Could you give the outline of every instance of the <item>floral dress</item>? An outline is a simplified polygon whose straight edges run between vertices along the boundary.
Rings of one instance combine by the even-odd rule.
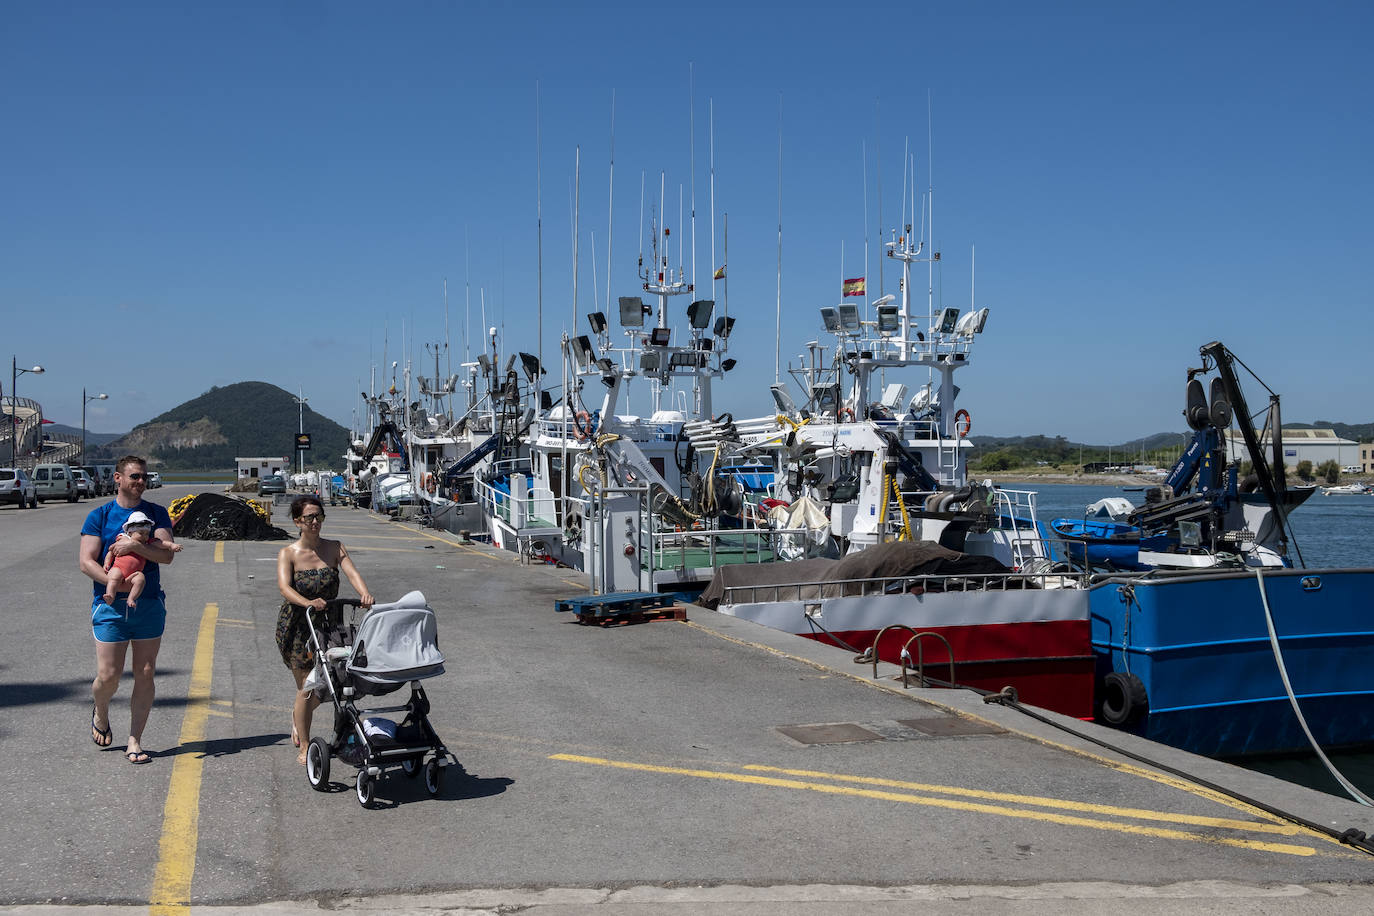
[[[276,642],[284,662],[290,669],[303,670],[313,667],[313,651],[305,608],[285,601],[281,605],[276,630]],[[296,570],[293,575],[293,588],[308,599],[322,598],[328,601],[337,597],[340,583],[338,569],[328,567],[318,569]],[[321,612],[316,612],[316,625],[322,627],[321,633],[342,625],[342,611],[335,606]]]

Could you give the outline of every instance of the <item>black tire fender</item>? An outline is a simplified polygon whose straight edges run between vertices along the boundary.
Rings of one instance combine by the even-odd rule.
[[[1146,688],[1142,680],[1134,674],[1114,671],[1104,677],[1100,690],[1099,717],[1108,724],[1119,727],[1131,725],[1140,720],[1148,710],[1148,697]]]

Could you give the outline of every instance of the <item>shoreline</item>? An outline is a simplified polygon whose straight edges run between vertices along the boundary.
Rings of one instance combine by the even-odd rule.
[[[1016,482],[1058,484],[1069,484],[1091,486],[1110,486],[1135,487],[1158,486],[1164,481],[1160,478],[1129,474],[1081,474],[1054,472],[1048,473],[987,472],[969,471],[967,476],[970,481],[991,480],[995,483]]]

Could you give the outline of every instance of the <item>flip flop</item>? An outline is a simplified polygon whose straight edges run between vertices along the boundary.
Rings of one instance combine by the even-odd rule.
[[[92,740],[94,744],[100,747],[108,747],[112,742],[112,732],[109,724],[103,729],[98,728],[95,724],[95,717],[96,709],[93,704],[91,719]]]
[[[131,764],[139,765],[147,763],[151,761],[151,756],[144,751],[136,751],[130,750],[126,752],[126,757]]]

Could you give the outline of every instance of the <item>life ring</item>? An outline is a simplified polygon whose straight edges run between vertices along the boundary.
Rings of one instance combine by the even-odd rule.
[[[591,418],[588,412],[584,410],[580,410],[575,414],[574,425],[574,429],[575,435],[578,440],[583,440],[587,439],[591,431]]]
[[[967,410],[959,409],[954,416],[954,424],[956,436],[961,439],[965,438],[970,434],[972,426],[971,417]],[[960,432],[960,427],[961,417],[963,424],[963,428]]]
[[[431,494],[435,493],[436,487],[434,475],[432,473],[426,472],[422,481],[422,485],[425,490]]]
[[[1100,717],[1108,724],[1119,727],[1132,725],[1148,711],[1148,699],[1146,687],[1141,679],[1134,674],[1112,671],[1104,677],[1101,688],[1100,709]]]
[[[852,408],[846,407],[841,407],[837,414],[837,419],[843,420],[846,414],[851,422],[854,418],[855,414]]]

